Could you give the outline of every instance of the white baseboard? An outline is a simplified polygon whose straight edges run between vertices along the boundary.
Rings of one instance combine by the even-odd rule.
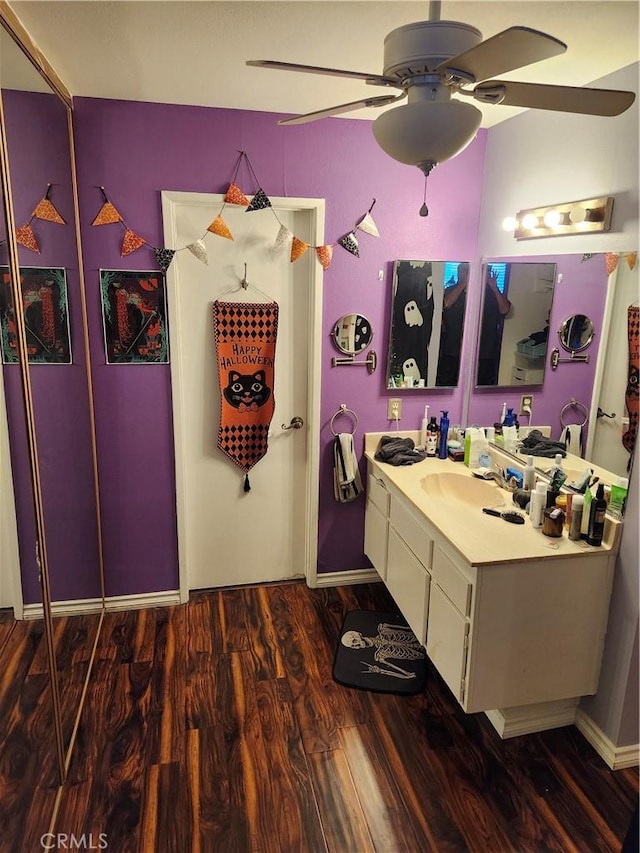
[[[486,711],[485,714],[502,739],[538,732],[573,724],[576,718],[576,709],[577,699],[568,699],[513,708]]]
[[[324,573],[318,573],[316,577],[316,588],[332,587],[382,581],[376,569],[358,569],[348,571]]]
[[[585,738],[611,769],[616,770],[638,766],[640,762],[640,744],[636,744],[624,746],[616,746],[595,723],[592,718],[577,708],[575,725]]]
[[[142,594],[114,596],[105,598],[105,611],[113,611],[132,610],[180,605],[180,595],[178,590],[165,591]],[[98,598],[65,601],[56,601],[51,603],[51,613],[53,617],[80,615],[98,613],[102,610],[102,600]],[[43,618],[43,603],[24,605],[23,618],[27,620]]]

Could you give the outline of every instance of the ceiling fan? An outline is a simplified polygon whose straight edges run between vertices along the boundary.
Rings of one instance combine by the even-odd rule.
[[[460,22],[440,20],[441,1],[429,3],[429,20],[405,25],[391,31],[384,40],[384,66],[382,75],[268,60],[250,60],[247,65],[275,69],[350,78],[395,91],[281,120],[282,125],[301,124],[367,107],[383,107],[406,98],[408,102],[384,112],[373,122],[373,133],[380,147],[396,161],[419,167],[426,177],[435,165],[460,153],[474,138],[482,120],[482,112],[470,103],[451,96],[473,99],[483,104],[515,106],[614,117],[629,108],[635,99],[633,92],[505,81],[489,79],[562,53],[567,49],[566,44],[547,34],[522,26],[512,27],[483,41],[481,32],[473,26]]]

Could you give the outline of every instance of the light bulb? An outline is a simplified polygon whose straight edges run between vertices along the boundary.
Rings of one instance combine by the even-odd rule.
[[[537,216],[531,213],[524,215],[522,222],[522,225],[525,230],[532,230],[538,227],[538,223],[539,221]]]
[[[512,216],[508,216],[503,219],[502,224],[502,228],[506,231],[513,231],[517,226],[517,219]]]
[[[571,223],[575,224],[579,224],[585,221],[587,216],[587,212],[585,208],[580,206],[572,208],[570,212],[569,216]]]
[[[544,224],[549,228],[554,228],[561,224],[562,218],[562,214],[557,210],[553,209],[546,212],[544,216]]]

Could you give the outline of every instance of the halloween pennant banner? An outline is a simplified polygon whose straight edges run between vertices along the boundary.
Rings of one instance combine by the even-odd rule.
[[[109,198],[104,187],[99,187],[103,203],[91,224],[95,226],[118,224],[125,230],[121,253],[125,256],[145,246],[151,249],[162,272],[166,272],[177,252],[187,250],[202,263],[208,264],[208,253],[204,240],[208,233],[224,239],[235,240],[223,216],[224,208],[228,205],[244,207],[246,212],[257,214],[261,211],[269,211],[275,218],[278,226],[272,249],[275,253],[288,249],[290,262],[294,263],[306,253],[307,249],[312,248],[318,261],[324,270],[328,269],[332,261],[334,246],[340,246],[353,256],[359,259],[360,251],[356,231],[379,238],[379,232],[371,213],[376,201],[374,197],[368,210],[360,216],[353,228],[333,243],[314,245],[296,236],[280,221],[269,197],[259,182],[246,152],[240,151],[234,167],[232,179],[224,195],[220,211],[207,226],[203,234],[185,246],[174,248],[156,247],[129,226],[118,209]],[[253,196],[245,194],[239,185],[238,175],[242,165],[246,166],[249,176],[256,186]],[[24,239],[31,242],[30,236],[26,233]]]

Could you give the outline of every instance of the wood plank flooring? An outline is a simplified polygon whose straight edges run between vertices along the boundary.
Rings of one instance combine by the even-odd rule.
[[[110,850],[167,853],[371,853],[553,853],[619,852],[638,800],[638,769],[611,771],[574,727],[502,741],[482,714],[465,716],[434,669],[422,695],[401,697],[357,691],[335,684],[331,675],[334,650],[345,613],[353,609],[394,610],[394,605],[382,583],[312,591],[299,582],[196,593],[187,606],[106,615],[76,747],[63,793],[55,830],[76,836],[105,833]],[[39,850],[17,838],[0,833],[0,851]]]

